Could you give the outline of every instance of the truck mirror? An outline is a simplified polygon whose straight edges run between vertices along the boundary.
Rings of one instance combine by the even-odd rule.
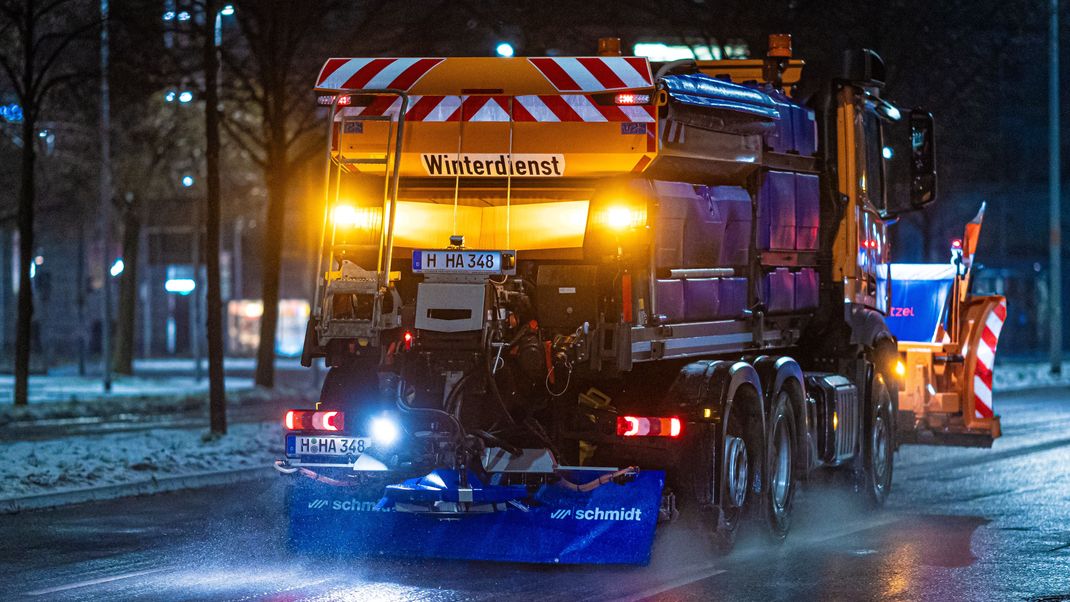
[[[934,120],[931,113],[923,109],[915,109],[910,112],[910,204],[915,209],[920,209],[935,201],[937,193],[937,174],[935,158]]]

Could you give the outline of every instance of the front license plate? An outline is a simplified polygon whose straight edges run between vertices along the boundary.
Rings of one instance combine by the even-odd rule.
[[[286,455],[290,457],[311,456],[330,456],[353,457],[361,455],[370,445],[370,439],[366,438],[335,436],[315,436],[287,435],[286,440]]]
[[[414,273],[445,273],[496,274],[502,273],[502,253],[498,251],[434,250],[417,250],[413,252],[412,268]]]

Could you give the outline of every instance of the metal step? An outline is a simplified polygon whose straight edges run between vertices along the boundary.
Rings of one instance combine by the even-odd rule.
[[[381,157],[362,158],[350,159],[343,159],[342,163],[347,165],[356,164],[363,164],[386,165],[388,158],[385,156]]]

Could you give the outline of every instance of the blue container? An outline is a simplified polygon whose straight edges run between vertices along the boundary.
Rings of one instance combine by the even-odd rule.
[[[891,294],[891,306],[885,320],[893,335],[902,341],[923,342],[934,342],[938,325],[942,322],[947,301],[954,281],[955,267],[949,264],[891,264],[878,267],[878,295],[886,295],[890,272]]]

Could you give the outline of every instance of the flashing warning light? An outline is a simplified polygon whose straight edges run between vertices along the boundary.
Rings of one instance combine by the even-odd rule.
[[[617,436],[629,437],[654,436],[677,438],[682,434],[682,421],[677,417],[653,417],[619,416],[617,420]]]
[[[600,56],[622,56],[621,45],[621,41],[619,37],[605,37],[598,40],[598,50],[597,54]]]
[[[791,34],[770,34],[768,41],[768,49],[767,56],[775,58],[791,58],[792,54],[792,39]]]
[[[350,205],[343,204],[335,206],[331,213],[335,226],[342,228],[351,228],[363,230],[374,231],[378,230],[381,223],[382,213],[381,208],[375,207],[355,207]]]
[[[637,105],[646,105],[651,103],[651,95],[643,93],[619,93],[614,96],[614,104],[626,106]]]
[[[646,224],[646,211],[625,206],[618,205],[609,207],[603,213],[602,220],[608,227],[614,230],[624,230],[641,227]]]
[[[337,411],[320,411],[288,410],[284,418],[284,425],[287,430],[295,430],[299,431],[310,430],[336,432],[344,429],[344,413]]]

